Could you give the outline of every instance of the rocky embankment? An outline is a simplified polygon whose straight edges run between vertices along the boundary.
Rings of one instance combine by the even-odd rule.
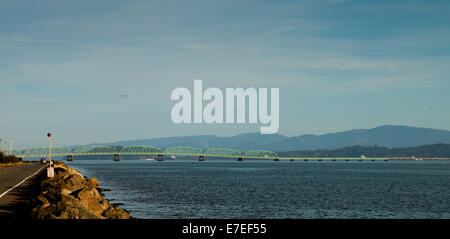
[[[127,219],[131,218],[129,213],[115,205],[110,204],[108,200],[103,197],[98,181],[94,178],[87,179],[79,172],[70,168],[62,162],[56,161],[54,165],[55,169],[55,174],[53,178],[46,178],[41,181],[39,193],[36,198],[32,211],[32,218],[39,219]]]

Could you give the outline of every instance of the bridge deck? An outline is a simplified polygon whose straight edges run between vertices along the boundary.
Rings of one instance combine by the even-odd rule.
[[[259,156],[237,155],[224,155],[202,154],[178,153],[151,152],[150,152],[99,152],[95,153],[74,153],[52,154],[53,157],[73,155],[71,156],[89,156],[112,155],[153,155],[186,156],[196,157],[203,156],[207,158],[228,158],[259,159],[275,160],[273,159],[285,160],[340,160],[338,161],[347,160],[361,160],[365,161],[382,160],[450,160],[449,158],[417,158],[417,159],[401,157],[368,157],[364,158],[358,157],[289,157]],[[17,155],[17,157],[26,158],[48,157],[48,154],[34,154],[30,155]]]

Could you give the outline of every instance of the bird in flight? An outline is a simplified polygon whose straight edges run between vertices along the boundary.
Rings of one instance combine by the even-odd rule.
[[[123,99],[128,96],[124,94],[122,94],[120,95],[121,99]]]

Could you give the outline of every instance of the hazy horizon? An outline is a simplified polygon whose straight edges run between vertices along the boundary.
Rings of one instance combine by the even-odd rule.
[[[187,135],[179,135],[158,137],[144,138],[137,138],[123,139],[115,141],[95,142],[85,142],[82,144],[62,145],[58,142],[52,142],[57,147],[67,147],[89,145],[100,145],[111,144],[130,141],[135,141],[148,140],[169,138],[184,137],[210,136],[223,137],[229,137],[229,138],[241,135],[248,134],[259,134],[259,131],[252,131],[250,132],[245,132],[232,135],[218,135],[213,133],[209,134]],[[274,134],[286,137],[295,137],[308,135],[321,136],[325,135],[345,132],[361,130],[369,130],[378,128],[383,127],[404,127],[424,129],[440,130],[444,130],[446,129],[441,129],[421,127],[404,125],[380,125],[375,127],[367,128],[357,128],[337,131],[333,132],[317,133],[308,134],[308,133],[296,135],[290,135],[290,136],[282,134]],[[41,147],[48,147],[48,142],[47,138],[42,137],[45,139],[45,144],[41,145]],[[15,150],[23,150],[28,147],[22,148],[15,148]],[[52,138],[55,138],[54,134]],[[31,146],[36,146],[35,144]],[[445,130],[448,131],[450,130]]]

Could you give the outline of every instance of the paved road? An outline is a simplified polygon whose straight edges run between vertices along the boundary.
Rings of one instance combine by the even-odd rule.
[[[0,215],[8,213],[8,206],[12,204],[19,198],[21,191],[23,191],[29,182],[29,179],[36,175],[39,172],[43,172],[46,165],[42,165],[38,162],[35,162],[24,165],[4,168],[0,168]]]

